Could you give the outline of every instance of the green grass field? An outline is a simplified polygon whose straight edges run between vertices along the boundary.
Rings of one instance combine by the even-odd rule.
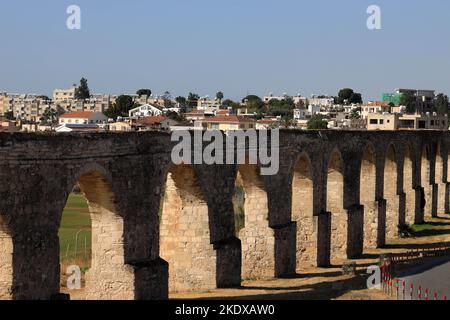
[[[91,221],[87,203],[83,195],[71,193],[69,197],[65,208],[63,212],[60,230],[59,229],[60,247],[60,258],[63,263],[79,262],[83,262],[83,267],[87,267],[90,265],[91,249]],[[76,244],[76,236],[78,232],[78,244]]]

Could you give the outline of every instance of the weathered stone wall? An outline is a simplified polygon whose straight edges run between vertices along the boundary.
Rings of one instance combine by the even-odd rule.
[[[376,173],[375,152],[372,145],[368,145],[364,151],[362,159],[361,168],[360,195],[361,203],[364,207],[364,246],[367,248],[377,248],[377,235],[379,222],[378,219],[378,203],[376,197]]]
[[[81,189],[87,199],[92,223],[92,262],[91,267],[86,274],[86,298],[92,300],[102,300],[107,299],[122,300],[134,298],[134,280],[132,267],[125,264],[124,254],[123,219],[117,212],[114,195],[107,180],[97,172],[91,172],[82,176],[79,181]]]
[[[4,300],[11,299],[12,295],[13,273],[12,267],[13,263],[13,245],[11,236],[2,216],[0,216],[0,300]]]
[[[296,223],[296,269],[299,271],[302,267],[317,266],[317,228],[313,210],[313,188],[312,171],[311,163],[306,154],[302,154],[295,165],[292,184],[292,218]]]
[[[264,183],[259,174],[257,166],[253,165],[239,165],[238,183],[243,185],[245,192],[245,199],[244,208],[245,220],[244,227],[239,233],[239,238],[242,244],[242,278],[256,278],[273,277],[275,268],[275,233],[269,226],[268,196],[265,190]]]
[[[400,199],[398,193],[398,187],[397,183],[398,179],[398,173],[396,153],[394,148],[391,144],[387,152],[384,170],[384,196],[386,200],[386,235],[387,239],[392,239],[397,238],[398,234],[399,219],[400,205]]]
[[[208,215],[208,207],[203,196],[193,169],[185,165],[180,165],[172,168],[168,175],[166,186],[161,220],[160,245],[161,257],[169,263],[169,289],[173,292],[183,292],[199,290],[210,290],[216,288],[216,253],[211,242]]]
[[[404,168],[403,172],[404,182],[405,204],[405,223],[409,225],[414,224],[415,220],[415,200],[416,194],[414,182],[413,171],[414,165],[412,156],[411,151],[409,146],[406,146],[404,156]]]
[[[342,159],[340,153],[334,150],[330,158],[328,167],[327,184],[327,209],[331,214],[331,259],[345,259],[347,255],[348,217],[348,213],[344,208],[344,181]]]
[[[8,299],[48,299],[59,292],[60,269],[58,231],[64,206],[75,183],[80,182],[89,201],[93,225],[93,260],[86,284],[89,298],[108,299],[167,299],[170,280],[177,279],[171,274],[176,265],[163,241],[171,234],[159,220],[160,203],[166,187],[176,194],[168,204],[175,216],[188,221],[181,227],[192,229],[191,236],[184,238],[174,230],[171,242],[190,249],[184,251],[188,264],[205,266],[201,281],[195,282],[195,272],[188,272],[182,264],[178,271],[184,284],[181,290],[194,290],[203,286],[214,287],[239,286],[242,277],[276,277],[290,275],[309,265],[328,266],[332,258],[356,258],[362,255],[364,247],[383,246],[387,237],[395,237],[396,224],[424,221],[424,213],[436,214],[442,210],[449,211],[448,149],[449,133],[433,131],[413,132],[311,132],[281,131],[280,136],[280,171],[276,176],[259,177],[259,165],[193,165],[197,187],[191,186],[192,180],[171,184],[168,174],[171,167],[170,154],[173,144],[166,133],[0,134],[0,226],[0,297]],[[232,199],[238,170],[246,192],[245,207],[245,229],[236,237]],[[197,195],[194,202],[180,208],[179,195],[194,190]],[[426,194],[428,209],[423,213],[420,201],[422,188],[427,189]],[[373,155],[366,156],[368,147]],[[160,257],[166,257],[171,267]]]

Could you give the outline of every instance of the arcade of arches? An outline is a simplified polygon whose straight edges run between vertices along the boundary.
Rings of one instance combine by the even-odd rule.
[[[383,246],[385,242],[398,237],[398,228],[403,224],[420,223],[439,214],[449,213],[449,136],[442,132],[299,132],[291,130],[280,132],[280,170],[276,176],[261,176],[259,164],[227,165],[175,165],[170,162],[171,136],[160,133],[124,134],[78,134],[63,136],[41,136],[38,142],[33,135],[0,135],[0,179],[8,182],[0,186],[0,299],[52,299],[60,294],[61,269],[59,259],[61,250],[58,237],[62,213],[70,192],[77,181],[87,201],[92,235],[91,262],[83,283],[87,299],[166,299],[169,292],[197,291],[239,286],[242,279],[270,278],[301,273],[305,267],[330,265],[333,261],[361,257],[364,250]]]

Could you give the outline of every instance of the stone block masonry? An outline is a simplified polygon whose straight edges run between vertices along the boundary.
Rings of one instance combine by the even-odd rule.
[[[331,265],[333,259],[358,259],[366,249],[384,245],[387,240],[398,236],[398,226],[404,223],[420,222],[439,213],[448,212],[449,179],[448,174],[449,133],[436,131],[392,132],[308,132],[288,130],[280,132],[280,171],[274,176],[260,176],[260,164],[232,165],[172,165],[170,156],[173,145],[168,134],[152,132],[134,133],[0,134],[0,280],[0,299],[49,299],[60,292],[60,252],[58,234],[63,210],[73,186],[79,184],[88,201],[92,224],[92,266],[86,277],[86,299],[167,299],[169,291],[196,291],[239,286],[242,279],[283,277],[302,272],[303,267]],[[235,216],[232,198],[235,186],[240,184],[245,193],[243,229],[236,233]]]

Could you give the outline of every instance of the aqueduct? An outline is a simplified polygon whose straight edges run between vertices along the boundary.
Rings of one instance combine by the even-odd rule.
[[[389,238],[395,237],[398,224],[423,222],[426,217],[449,211],[449,182],[448,173],[449,133],[434,131],[408,132],[374,132],[330,131],[306,132],[286,130],[280,132],[280,171],[274,176],[261,176],[259,165],[173,165],[170,156],[173,145],[169,134],[153,132],[137,133],[0,134],[0,299],[51,299],[60,293],[60,272],[58,231],[64,206],[74,185],[78,182],[88,201],[92,222],[92,265],[86,276],[87,299],[166,299],[169,291],[203,290],[239,286],[242,279],[280,277],[300,272],[303,266],[328,266],[335,259],[354,259],[363,255],[364,249],[383,246]],[[238,182],[245,191],[244,227],[236,232],[232,198]]]

